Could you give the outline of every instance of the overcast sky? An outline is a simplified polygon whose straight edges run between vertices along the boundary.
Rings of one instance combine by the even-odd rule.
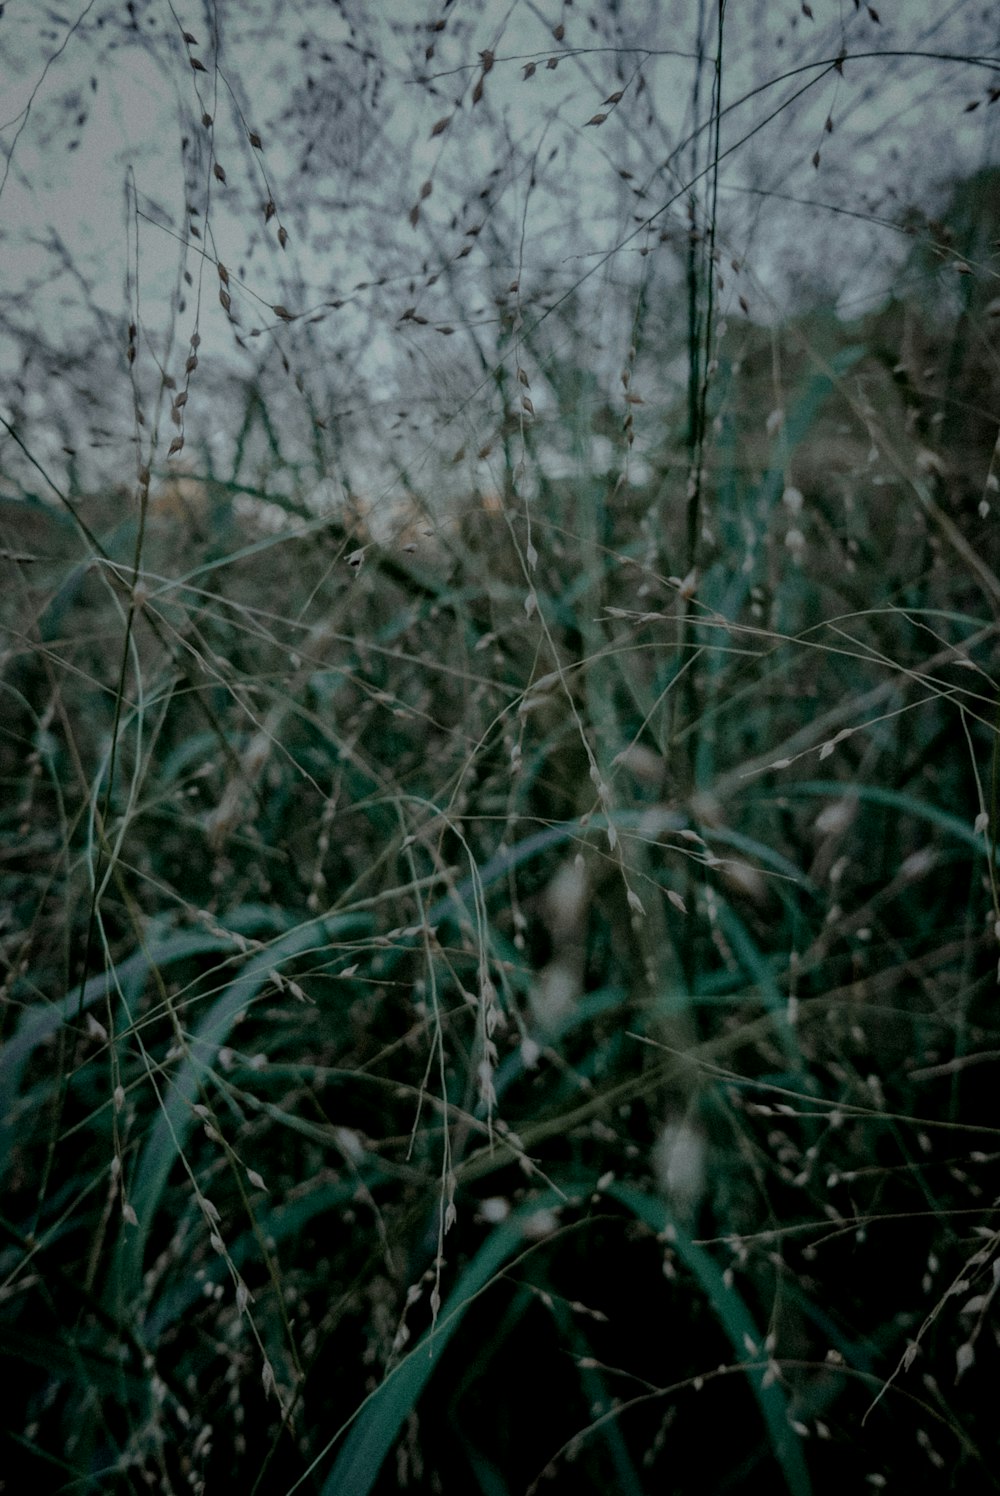
[[[592,340],[594,368],[621,364],[639,291],[665,304],[679,282],[689,210],[704,230],[714,190],[722,280],[718,311],[773,321],[803,296],[826,296],[846,318],[871,307],[897,278],[910,246],[896,228],[907,205],[939,206],[949,181],[997,160],[1000,23],[994,5],[887,0],[874,11],[851,0],[731,2],[720,35],[716,5],[698,0],[584,6],[467,0],[446,7],[269,0],[178,5],[136,0],[133,25],[119,0],[90,0],[73,8],[13,0],[0,17],[0,133],[5,159],[0,210],[0,368],[23,375],[11,410],[54,449],[71,443],[76,419],[107,452],[133,441],[132,394],[125,357],[128,323],[136,323],[135,388],[150,430],[164,420],[163,372],[182,388],[195,334],[203,388],[224,371],[289,387],[268,397],[288,421],[357,412],[361,427],[393,446],[393,462],[426,462],[428,451],[481,439],[495,394],[487,375],[502,342],[548,318],[547,357],[581,359],[579,333]],[[237,408],[221,402],[197,410],[193,383],[186,441],[214,441],[223,466],[234,448]],[[715,171],[711,120],[717,76],[723,101]],[[585,328],[559,323],[559,305],[584,308]]]

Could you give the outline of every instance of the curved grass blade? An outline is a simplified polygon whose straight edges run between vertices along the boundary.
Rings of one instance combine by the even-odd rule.
[[[909,794],[875,785],[858,784],[848,781],[805,781],[791,784],[781,790],[783,798],[808,797],[832,797],[838,799],[855,799],[902,812],[939,828],[978,852],[989,855],[989,846],[986,838],[964,819],[933,804],[924,802]]]
[[[192,1109],[199,1096],[203,1075],[210,1069],[238,1017],[271,979],[270,973],[309,949],[370,927],[369,917],[355,914],[308,922],[286,933],[252,958],[218,998],[190,1037],[188,1051],[162,1100],[161,1108],[139,1161],[129,1193],[138,1221],[138,1227],[122,1227],[109,1284],[110,1294],[125,1313],[132,1314],[139,1300],[143,1259],[148,1235],[171,1171],[197,1119]]]
[[[811,1496],[811,1483],[798,1438],[789,1422],[786,1396],[779,1382],[765,1380],[766,1356],[763,1351],[764,1336],[757,1330],[749,1310],[738,1292],[726,1284],[722,1272],[709,1253],[695,1243],[671,1217],[662,1202],[630,1186],[612,1184],[605,1193],[616,1199],[658,1234],[669,1228],[671,1244],[696,1279],[733,1347],[736,1359],[747,1367],[747,1375],[766,1424],[775,1459],[782,1472],[790,1496]]]
[[[560,1203],[554,1192],[523,1207],[495,1228],[463,1273],[432,1330],[428,1331],[346,1424],[339,1429],[287,1496],[300,1487],[349,1426],[351,1430],[322,1488],[321,1496],[368,1496],[409,1412],[414,1408],[469,1304],[478,1296],[525,1241],[524,1222],[542,1208]]]

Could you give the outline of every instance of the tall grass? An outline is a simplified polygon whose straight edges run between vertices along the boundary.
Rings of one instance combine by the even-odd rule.
[[[997,1358],[997,858],[996,233],[993,172],[959,187],[940,221],[909,220],[914,247],[897,297],[852,322],[818,308],[769,324],[721,303],[716,219],[723,31],[701,74],[715,125],[692,206],[684,317],[673,322],[638,294],[617,386],[609,391],[589,358],[585,296],[522,308],[517,288],[502,300],[494,378],[504,414],[467,485],[449,441],[399,475],[390,516],[361,502],[318,513],[288,473],[280,421],[248,390],[230,472],[210,466],[210,451],[140,474],[137,496],[68,489],[11,426],[24,462],[0,504],[5,554],[1,870],[6,907],[0,1150],[4,1187],[0,1264],[9,1491],[451,1492],[993,1489]],[[260,420],[269,432],[261,470],[286,474],[273,488],[248,476],[242,442]]]

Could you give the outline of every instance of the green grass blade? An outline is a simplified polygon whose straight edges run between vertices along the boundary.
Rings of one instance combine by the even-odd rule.
[[[739,1293],[725,1282],[722,1272],[707,1251],[693,1242],[681,1226],[674,1222],[663,1204],[654,1197],[629,1186],[614,1184],[606,1192],[616,1198],[657,1234],[669,1229],[671,1243],[698,1283],[733,1347],[736,1359],[747,1367],[747,1376],[763,1415],[776,1461],[782,1472],[790,1496],[810,1496],[812,1487],[797,1435],[790,1425],[786,1396],[779,1382],[765,1383],[766,1356],[763,1350],[764,1335],[757,1329],[750,1312]]]
[[[524,1242],[524,1221],[540,1209],[558,1203],[555,1194],[536,1200],[498,1225],[466,1268],[440,1314],[436,1328],[424,1336],[361,1407],[333,1467],[322,1488],[322,1496],[368,1496],[409,1412],[414,1408],[470,1302],[479,1295]],[[315,1463],[324,1457],[343,1428],[322,1452]]]
[[[129,1197],[138,1218],[138,1227],[122,1226],[109,1291],[124,1313],[133,1313],[139,1300],[142,1266],[148,1235],[175,1162],[197,1120],[191,1108],[199,1096],[203,1076],[210,1068],[237,1018],[271,979],[269,974],[308,949],[368,927],[367,916],[349,915],[301,924],[250,959],[235,980],[229,984],[191,1036],[187,1052],[166,1093],[132,1181]]]

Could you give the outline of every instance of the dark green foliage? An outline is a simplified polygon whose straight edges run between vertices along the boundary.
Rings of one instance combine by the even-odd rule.
[[[399,475],[392,513],[351,495],[318,514],[306,499],[309,464],[255,382],[228,416],[235,442],[228,473],[205,450],[182,475],[161,462],[133,494],[13,490],[0,499],[4,576],[0,839],[4,975],[0,1069],[0,1347],[6,1374],[4,1490],[119,1493],[235,1490],[261,1496],[441,1491],[600,1493],[995,1489],[998,1248],[997,1006],[998,562],[995,525],[997,174],[957,184],[940,220],[902,215],[915,243],[896,296],[848,321],[817,304],[768,327],[746,315],[720,333],[712,190],[683,231],[685,316],[657,303],[654,282],[606,291],[630,309],[614,389],[596,367],[585,291],[498,304],[495,347],[468,337],[502,412],[476,460],[453,440],[467,390],[440,397],[441,429]],[[323,402],[299,389],[320,446]]]

